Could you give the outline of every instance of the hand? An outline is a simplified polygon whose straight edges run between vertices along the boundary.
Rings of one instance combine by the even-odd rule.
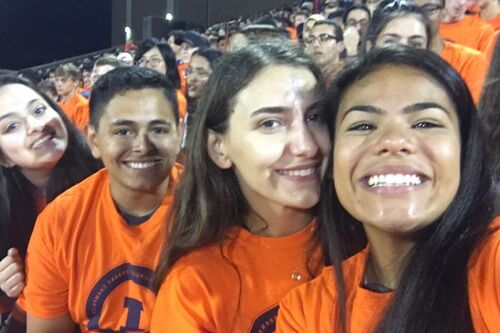
[[[358,53],[358,47],[360,40],[360,36],[357,30],[354,26],[350,26],[352,27],[349,27],[345,30],[343,35],[344,39],[344,43],[346,50],[348,56],[356,56]]]
[[[16,298],[20,295],[23,290],[25,286],[25,277],[23,261],[17,249],[11,247],[8,251],[7,256],[0,261],[0,287],[7,296],[11,298]]]

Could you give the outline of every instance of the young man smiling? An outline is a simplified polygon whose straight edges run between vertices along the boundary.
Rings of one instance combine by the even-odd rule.
[[[95,83],[90,102],[90,124],[87,131],[88,142],[95,157],[102,160],[105,168],[68,190],[47,206],[38,219],[29,244],[27,260],[27,285],[18,303],[27,313],[27,328],[29,333],[58,332],[74,332],[75,323],[79,325],[81,332],[99,331],[114,332],[149,331],[150,317],[155,300],[151,285],[152,274],[157,261],[163,236],[162,227],[180,169],[175,163],[180,144],[179,119],[174,89],[164,76],[148,68],[116,68]]]

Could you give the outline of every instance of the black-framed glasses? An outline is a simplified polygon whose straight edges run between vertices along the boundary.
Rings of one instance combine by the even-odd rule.
[[[151,58],[146,60],[142,59],[140,59],[137,63],[138,66],[143,67],[147,67],[148,65],[153,68],[155,68],[160,65],[160,64],[163,60],[161,58],[157,57],[153,57]]]
[[[315,36],[311,35],[304,39],[304,43],[310,45],[308,44],[312,44],[317,40],[320,44],[332,40],[337,40],[335,36],[328,34],[324,33],[317,36]]]

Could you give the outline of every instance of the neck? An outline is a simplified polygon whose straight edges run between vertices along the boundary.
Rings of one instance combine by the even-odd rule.
[[[435,53],[439,55],[440,55],[443,50],[445,45],[444,42],[440,36],[438,31],[437,33],[433,34],[433,35],[430,42],[430,50]]]
[[[485,7],[480,9],[480,15],[481,19],[489,20],[499,15],[500,13],[500,5],[499,3],[495,1],[496,2],[488,2]]]
[[[169,179],[167,178],[161,185],[154,189],[150,189],[142,191],[121,188],[117,190],[112,181],[110,185],[112,197],[121,210],[129,214],[136,216],[144,216],[154,211],[160,206],[168,192]]]
[[[64,96],[63,97],[64,102],[66,103],[70,101],[76,94],[76,90],[73,91],[68,94]]]
[[[311,210],[295,209],[281,206],[279,207],[266,207],[266,209],[258,212],[252,209],[252,210],[247,219],[246,224],[252,233],[269,237],[284,237],[295,233],[305,228],[314,217]]]
[[[39,193],[43,195],[44,198],[46,195],[46,190],[49,178],[50,178],[50,174],[52,170],[46,171],[48,170],[28,170],[22,169],[21,172],[37,189]]]
[[[400,237],[377,230],[371,229],[365,226],[365,230],[370,246],[370,258],[367,263],[366,270],[366,275],[369,282],[379,284],[391,289],[396,289],[399,284],[401,277],[406,265],[405,259],[415,243],[412,239]]]

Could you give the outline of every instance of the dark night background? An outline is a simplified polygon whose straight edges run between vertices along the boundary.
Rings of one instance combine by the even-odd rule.
[[[111,46],[111,0],[0,0],[0,68],[19,69],[46,63],[61,59],[107,48]]]

